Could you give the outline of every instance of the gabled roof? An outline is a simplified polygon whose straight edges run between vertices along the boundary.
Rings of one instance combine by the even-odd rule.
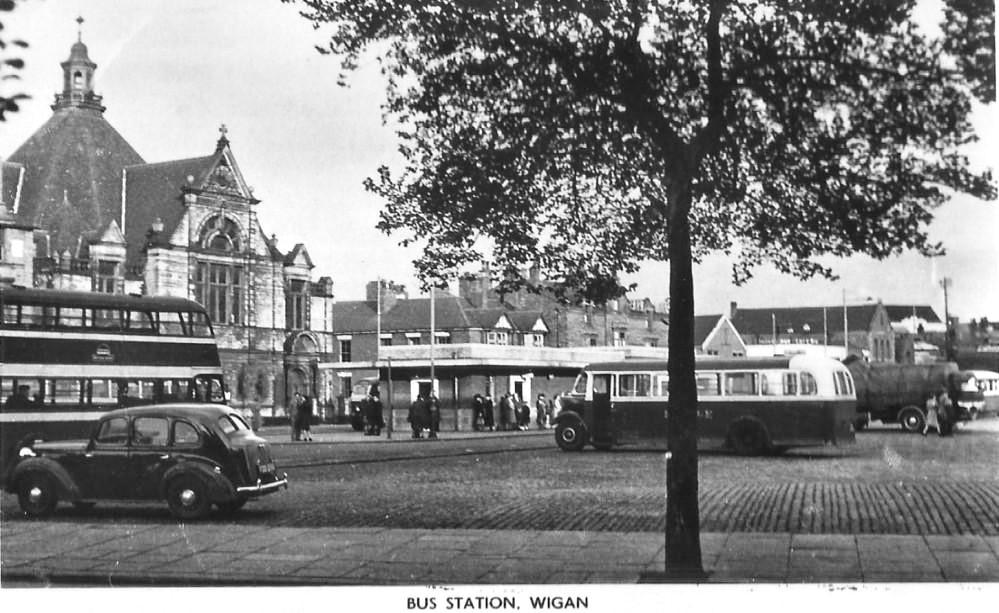
[[[722,317],[721,315],[701,315],[694,317],[694,342],[695,346],[701,346],[706,341],[708,336],[714,331]],[[664,320],[668,325],[668,320],[664,318]]]
[[[524,332],[529,332],[535,329],[536,325],[540,320],[546,331],[548,329],[546,324],[544,323],[541,311],[511,311],[506,314],[515,329]]]
[[[186,209],[183,200],[183,188],[192,188],[201,184],[212,169],[218,157],[217,153],[209,156],[149,164],[130,166],[125,169],[125,223],[124,232],[127,243],[126,261],[131,265],[137,264],[144,246],[146,233],[157,218],[163,223],[164,229],[160,236],[171,236],[182,220]]]
[[[11,155],[7,161],[22,164],[25,169],[17,215],[19,220],[49,231],[53,250],[60,251],[70,248],[84,232],[102,230],[111,219],[120,219],[121,201],[121,175],[123,167],[145,162],[137,152],[100,114],[77,108],[64,108],[55,111],[48,121]],[[5,201],[7,189],[7,171],[4,176]]]
[[[307,267],[311,269],[315,267],[303,243],[298,243],[293,248],[284,258],[283,265],[290,266],[295,265],[297,259],[300,257],[305,261]]]

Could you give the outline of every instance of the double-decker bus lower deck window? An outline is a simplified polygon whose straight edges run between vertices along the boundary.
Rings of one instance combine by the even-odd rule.
[[[56,404],[76,404],[81,402],[83,397],[83,387],[80,379],[56,379],[46,381],[46,397]]]
[[[793,372],[783,371],[766,371],[761,374],[761,391],[763,395],[770,396],[793,396],[797,394],[797,374]]]
[[[0,315],[0,324],[12,326],[18,324],[18,305],[8,304],[4,304],[2,311],[2,315]]]
[[[649,397],[651,389],[651,374],[622,374],[618,376],[618,386],[619,388],[618,395],[624,397]]]
[[[572,394],[581,395],[585,395],[586,389],[587,375],[584,373],[577,376],[571,391]]]
[[[726,388],[726,395],[758,395],[759,391],[758,384],[758,374],[754,372],[733,372],[731,373],[725,373]]]

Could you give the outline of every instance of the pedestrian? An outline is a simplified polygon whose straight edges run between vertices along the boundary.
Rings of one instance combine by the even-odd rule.
[[[473,431],[481,431],[484,426],[484,399],[481,394],[477,393],[473,397],[472,403],[473,413]]]
[[[428,402],[428,405],[430,417],[429,426],[430,430],[429,437],[431,439],[437,439],[440,425],[440,406],[437,396],[431,391]]]
[[[938,405],[935,395],[930,392],[925,404],[925,421],[922,435],[926,436],[930,428],[934,428],[939,436],[942,436],[939,420]]]
[[[385,426],[383,407],[377,387],[374,387],[370,394],[372,409],[373,433],[374,436],[380,436],[381,431]]]
[[[298,428],[302,440],[309,442],[313,441],[311,434],[311,422],[314,411],[314,399],[309,396],[303,396],[302,402],[298,411]]]
[[[292,398],[289,408],[289,418],[291,429],[291,441],[299,441],[301,438],[301,433],[299,427],[300,424],[298,415],[304,398],[300,392],[295,392]]]
[[[956,420],[956,411],[946,387],[941,387],[936,398],[937,403],[939,424],[938,429],[941,436],[947,436],[952,434]]]
[[[515,405],[517,412],[517,422],[519,430],[528,430],[530,426],[530,406],[518,393],[514,399]]]
[[[412,431],[412,438],[417,439],[422,438],[422,432],[424,428],[428,426],[430,417],[428,405],[422,395],[418,395],[416,399],[411,403],[407,419],[410,423]]]
[[[491,396],[488,392],[483,399],[483,419],[484,427],[490,431],[494,431],[495,427],[494,404]]]
[[[499,403],[499,430],[507,430],[515,428],[515,420],[511,394],[508,392],[501,396]]]
[[[537,397],[536,406],[536,413],[535,420],[540,430],[541,429],[545,429],[549,427],[549,404],[544,393],[539,393]]]

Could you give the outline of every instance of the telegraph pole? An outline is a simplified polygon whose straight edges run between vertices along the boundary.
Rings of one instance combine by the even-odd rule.
[[[943,288],[944,294],[945,326],[945,356],[948,361],[954,361],[953,341],[949,313],[948,290],[952,283],[951,278],[945,277],[940,280],[939,284]]]

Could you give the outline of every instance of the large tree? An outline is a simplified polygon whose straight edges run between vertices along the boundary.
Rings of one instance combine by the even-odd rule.
[[[819,257],[863,253],[880,259],[911,248],[929,256],[942,250],[926,233],[934,211],[954,192],[993,197],[991,175],[971,169],[960,148],[975,138],[968,118],[975,99],[994,96],[993,10],[980,10],[982,2],[949,1],[950,27],[930,32],[913,22],[914,2],[878,0],[509,0],[302,0],[305,17],[331,35],[320,51],[341,57],[343,78],[369,50],[377,54],[388,81],[385,114],[398,125],[405,165],[396,171],[383,167],[367,186],[385,198],[380,227],[424,248],[416,264],[422,277],[436,283],[479,259],[486,244],[509,285],[523,281],[517,271],[534,262],[578,297],[601,301],[623,292],[617,280],[647,260],[669,260],[669,383],[668,444],[673,456],[667,471],[666,571],[673,575],[701,574],[697,480],[692,263],[713,250],[734,256],[734,281],[743,282],[761,262],[803,278],[832,274]]]
[[[6,121],[6,113],[19,111],[19,101],[29,98],[26,94],[18,92],[11,92],[5,91],[12,83],[19,80],[18,71],[24,68],[24,60],[13,55],[8,47],[23,49],[29,45],[21,39],[10,39],[5,32],[2,20],[0,20],[0,83],[3,87],[0,91],[0,121]],[[0,13],[11,12],[16,8],[16,0],[0,0]]]

